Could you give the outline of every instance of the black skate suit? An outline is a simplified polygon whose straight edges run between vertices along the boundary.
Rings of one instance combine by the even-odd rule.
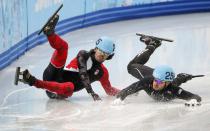
[[[145,50],[141,53],[136,56],[128,65],[127,68],[129,73],[136,78],[140,80],[132,84],[118,93],[117,98],[119,98],[122,100],[124,100],[127,96],[135,93],[141,90],[143,90],[150,96],[154,99],[160,101],[167,101],[172,100],[176,98],[182,99],[186,100],[195,99],[199,102],[201,101],[201,97],[197,95],[191,93],[179,87],[182,83],[186,82],[179,78],[180,77],[175,78],[173,82],[163,89],[157,91],[152,88],[152,85],[154,78],[152,74],[154,69],[144,65],[149,59],[152,53],[154,52],[155,48],[151,46],[147,46]]]

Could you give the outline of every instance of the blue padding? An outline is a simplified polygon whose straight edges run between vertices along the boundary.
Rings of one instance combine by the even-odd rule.
[[[184,1],[180,0],[181,1],[163,2],[153,4],[137,5],[136,6],[118,7],[109,9],[105,9],[82,15],[71,18],[66,19],[58,23],[57,27],[56,25],[56,30],[57,34],[62,35],[72,31],[86,27],[112,22],[133,19],[160,16],[191,13],[200,12],[209,12],[210,10],[210,1],[208,0],[188,0]],[[40,44],[47,42],[46,36],[42,35],[38,36],[36,31],[24,39],[19,42],[9,49],[1,54],[0,55],[0,70],[7,66],[11,63],[16,59],[22,55],[28,50]]]

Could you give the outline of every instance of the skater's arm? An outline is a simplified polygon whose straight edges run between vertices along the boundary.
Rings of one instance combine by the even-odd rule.
[[[132,84],[126,88],[122,90],[117,94],[117,98],[121,98],[119,99],[123,100],[128,96],[137,92],[140,90],[142,90],[144,88],[142,83],[143,82],[139,81],[137,82],[136,82]]]
[[[106,93],[106,94],[114,96],[115,95],[118,93],[119,93],[120,90],[116,88],[111,86],[111,84],[109,80],[109,74],[107,69],[105,69],[107,68],[102,65],[103,73],[104,71],[102,78],[101,77],[100,82]]]
[[[82,82],[88,93],[92,95],[92,97],[95,93],[96,94],[93,90],[91,86],[89,77],[87,73],[87,61],[89,57],[87,54],[89,52],[84,51],[80,51],[77,57],[78,62],[79,74]]]
[[[179,73],[181,74],[178,74],[176,78],[173,80],[172,84],[175,86],[179,86],[183,83],[185,83],[190,80],[192,79],[192,75],[184,73]]]
[[[201,100],[202,100],[200,96],[187,91],[179,87],[177,87],[175,93],[177,97],[177,98],[185,100],[188,100],[195,99],[199,102],[201,102]]]

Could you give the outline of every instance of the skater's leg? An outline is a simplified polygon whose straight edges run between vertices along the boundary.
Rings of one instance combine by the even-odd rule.
[[[44,71],[43,76],[43,80],[46,81],[51,81],[62,82],[62,78],[63,68],[57,68],[55,67],[50,63]]]
[[[55,34],[51,34],[53,35],[48,36],[48,39],[50,44],[55,50],[52,56],[51,60],[51,64],[57,68],[61,68],[64,67],[67,57],[68,51],[68,44],[57,35]]]
[[[68,44],[56,34],[55,33],[55,27],[59,19],[59,16],[57,15],[55,15],[50,21],[46,27],[45,27],[43,31],[45,35],[46,35],[51,46],[51,47],[55,49],[55,50],[51,59],[51,63],[54,67],[58,68],[62,68],[64,65],[66,61],[68,50]]]
[[[57,35],[55,34],[51,34],[53,35],[48,36],[48,39],[50,44],[55,50],[51,58],[50,64],[48,66],[45,70],[43,74],[43,80],[48,81],[55,81],[59,82],[62,81],[58,79],[61,79],[63,69],[67,58],[68,50],[68,44]]]
[[[51,92],[53,92],[57,94],[58,95],[60,95],[66,97],[72,96],[74,89],[74,84],[71,82],[60,83],[51,81],[48,81],[36,80],[34,84],[35,87],[45,89]]]
[[[154,69],[150,67],[144,65],[138,64],[129,64],[127,67],[128,73],[135,77],[136,78],[140,80],[147,76],[151,76],[153,72]]]
[[[147,46],[145,50],[136,56],[135,57],[133,60],[131,60],[127,67],[128,72],[136,78],[139,79],[145,78],[143,77],[148,76],[152,75],[153,71],[153,69],[149,67],[144,65],[149,59],[152,54],[156,48],[160,46],[162,44],[158,41],[155,42],[157,43],[155,43],[151,41],[150,40],[150,44],[147,44]]]
[[[62,82],[62,78],[63,68],[57,68],[55,67],[50,63],[46,69],[45,70],[43,74],[43,80],[46,81]],[[54,99],[63,99],[63,96],[58,95],[58,94],[51,90],[46,90],[46,93],[49,98]]]
[[[156,43],[154,43],[154,42],[149,44],[149,45],[146,46],[145,50],[140,53],[133,58],[135,59],[131,60],[132,61],[128,64],[140,64],[144,65],[149,59],[151,55],[152,55],[156,48],[158,48],[161,44],[161,42],[160,41],[156,41]]]
[[[68,44],[57,35],[55,33],[53,34],[48,36],[48,39],[50,44],[55,50],[52,56],[50,63],[46,69],[45,70],[43,74],[43,80],[47,81],[51,81],[62,82],[62,74],[65,63],[67,58],[68,50]],[[46,91],[46,92],[48,96],[49,97],[54,99],[55,98],[57,99],[58,96],[60,96],[55,94],[55,93],[48,91]]]
[[[72,95],[74,90],[74,84],[71,82],[67,82],[61,83],[50,81],[45,81],[39,80],[30,74],[28,70],[24,70],[26,71],[23,71],[22,76],[23,74],[23,80],[22,82],[26,83],[24,84],[29,84],[30,86],[34,86],[38,88],[46,89],[47,90],[55,93],[64,97],[67,97]]]

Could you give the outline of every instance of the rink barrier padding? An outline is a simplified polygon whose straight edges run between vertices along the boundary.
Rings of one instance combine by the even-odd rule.
[[[210,0],[179,0],[181,1],[164,2],[149,4],[139,5],[135,5],[123,7],[118,7],[106,9],[101,10],[70,18],[60,21],[56,27],[56,33],[60,35],[63,35],[72,31],[83,28],[91,26],[103,24],[113,22],[126,20],[143,18],[152,17],[172,15],[192,13],[209,12],[210,12]],[[46,38],[43,34],[39,36],[37,35],[38,31],[36,31],[13,46],[6,51],[0,54],[0,70],[6,67],[22,55],[27,51],[36,46],[44,43],[48,41],[47,40]]]

